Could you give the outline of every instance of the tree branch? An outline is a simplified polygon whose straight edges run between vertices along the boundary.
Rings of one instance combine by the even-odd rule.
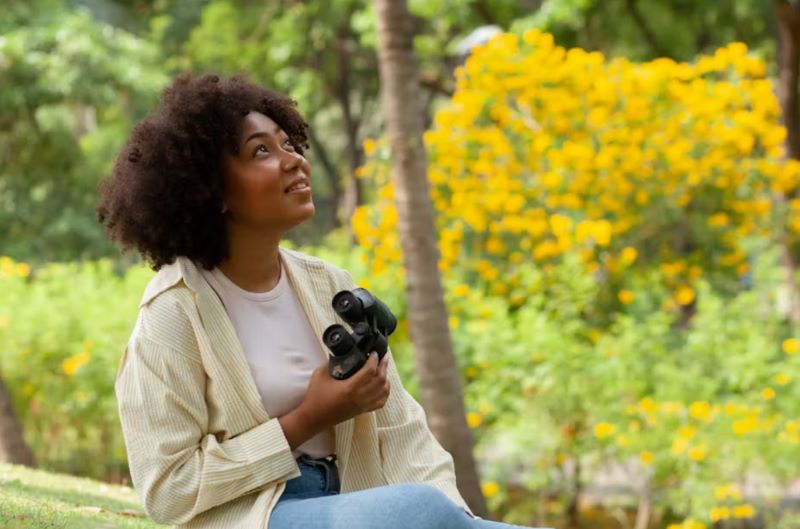
[[[652,30],[649,26],[646,19],[638,9],[637,0],[626,0],[626,5],[631,16],[638,26],[645,40],[653,51],[655,55],[663,57],[671,56],[666,50],[660,46]]]

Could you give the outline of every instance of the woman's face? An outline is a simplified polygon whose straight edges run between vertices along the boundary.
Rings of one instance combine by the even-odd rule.
[[[236,223],[248,228],[277,230],[281,234],[313,216],[315,212],[310,185],[310,163],[292,147],[287,134],[270,118],[258,112],[250,112],[244,119],[238,145],[239,154],[226,153],[223,157],[224,191],[224,203],[227,209],[226,217],[229,223]]]

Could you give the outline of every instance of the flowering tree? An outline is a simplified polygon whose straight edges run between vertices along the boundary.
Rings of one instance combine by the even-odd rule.
[[[467,394],[470,424],[513,428],[539,423],[539,438],[523,437],[537,455],[531,486],[546,484],[544,469],[571,468],[574,509],[582,480],[581,467],[603,461],[632,462],[647,479],[641,488],[639,528],[647,523],[652,502],[686,518],[674,527],[695,528],[720,520],[752,518],[757,511],[740,489],[748,469],[758,468],[782,481],[798,469],[784,463],[798,441],[796,394],[791,383],[800,343],[782,323],[765,291],[748,292],[754,282],[773,287],[768,277],[752,278],[754,263],[774,256],[770,243],[785,237],[796,248],[800,231],[800,201],[793,198],[800,178],[800,162],[786,159],[779,106],[762,63],[737,42],[688,64],[662,59],[640,64],[554,45],[551,35],[533,30],[522,35],[502,34],[474,53],[457,73],[458,87],[449,104],[439,110],[425,138],[430,160],[429,177],[439,233],[440,266],[450,287],[447,298],[457,307],[452,325],[472,321],[454,334],[469,383]],[[352,223],[375,276],[396,271],[400,256],[384,140],[366,142],[369,161],[359,172],[383,183],[376,204],[358,209]]]

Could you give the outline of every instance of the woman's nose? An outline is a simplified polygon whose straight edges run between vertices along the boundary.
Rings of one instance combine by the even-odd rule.
[[[285,151],[282,158],[281,163],[283,171],[288,171],[292,170],[296,168],[301,164],[303,160],[303,156],[296,152],[290,151]]]

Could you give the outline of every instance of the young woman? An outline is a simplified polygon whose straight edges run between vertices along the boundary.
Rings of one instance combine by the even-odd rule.
[[[306,124],[289,98],[251,83],[244,77],[191,76],[180,75],[164,93],[160,105],[136,127],[119,154],[112,175],[101,184],[98,217],[112,239],[139,252],[157,272],[141,298],[138,317],[121,360],[115,386],[133,483],[149,516],[157,522],[188,528],[292,529],[497,528],[510,526],[473,518],[456,487],[452,459],[429,432],[422,409],[403,388],[389,352],[380,362],[375,354],[359,372],[343,382],[329,377],[322,332],[330,323],[342,323],[330,305],[335,292],[355,287],[349,273],[318,259],[279,247],[283,234],[314,215],[310,164],[303,154],[307,147]]]

